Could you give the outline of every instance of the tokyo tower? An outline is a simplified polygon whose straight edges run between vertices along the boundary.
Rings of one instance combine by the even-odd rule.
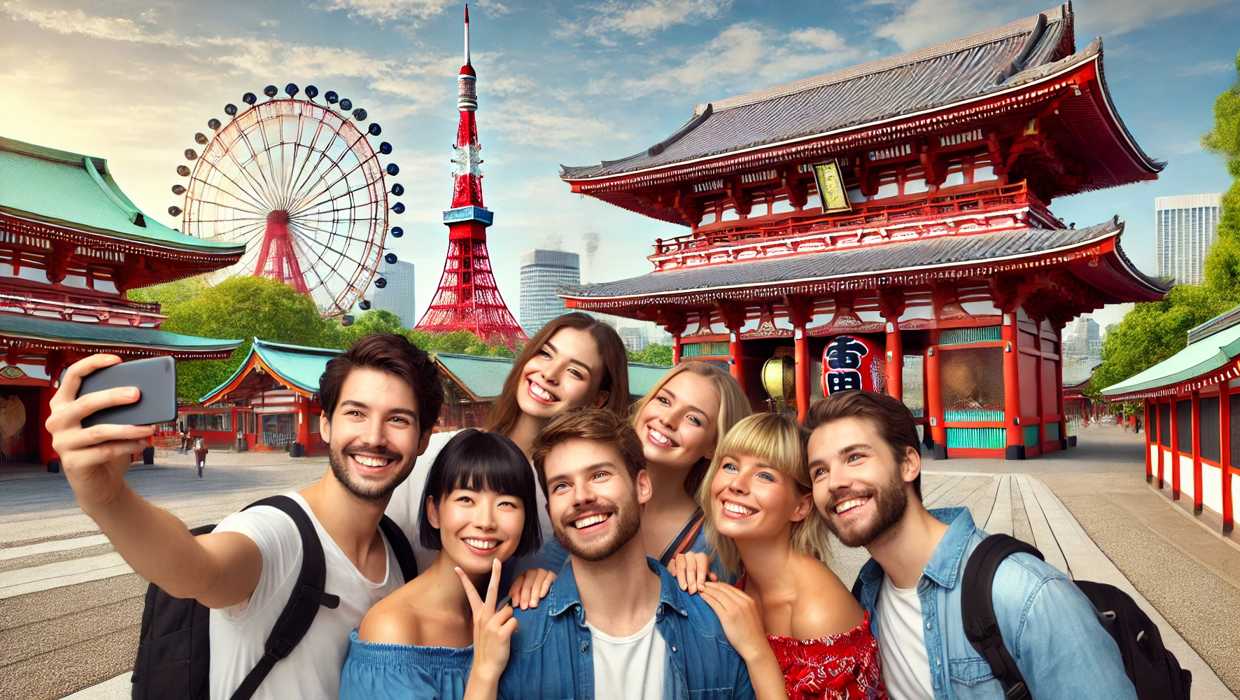
[[[445,264],[437,290],[428,309],[415,329],[432,332],[470,331],[485,341],[513,347],[527,338],[502,298],[493,274],[486,243],[486,228],[493,223],[493,213],[485,207],[483,201],[478,139],[475,114],[477,109],[476,75],[470,60],[469,13],[466,5],[464,19],[464,64],[458,73],[458,98],[459,122],[454,151],[454,184],[451,208],[444,212],[443,221],[449,229],[449,244]]]

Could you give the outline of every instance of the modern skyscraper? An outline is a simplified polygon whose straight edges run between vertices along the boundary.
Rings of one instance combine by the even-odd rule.
[[[372,306],[374,308],[388,311],[400,317],[402,326],[409,328],[413,327],[417,321],[415,298],[415,272],[414,263],[399,261],[385,267],[380,273],[387,283],[385,287],[376,291]]]
[[[535,249],[522,255],[520,273],[520,323],[527,335],[532,336],[548,321],[565,312],[564,302],[555,293],[560,286],[580,285],[580,260],[578,254],[562,251]]]
[[[618,329],[618,333],[626,349],[631,352],[639,352],[645,349],[649,343],[649,339],[647,328],[643,326],[625,326]]]
[[[1178,284],[1200,284],[1204,278],[1204,266],[1207,253],[1216,238],[1221,206],[1221,195],[1216,193],[1159,197],[1155,198],[1157,275],[1165,277],[1173,277]]]
[[[1071,359],[1089,362],[1096,364],[1101,361],[1101,349],[1102,345],[1101,328],[1098,323],[1088,316],[1081,316],[1068,323],[1064,329],[1062,337],[1063,353],[1066,359]]]

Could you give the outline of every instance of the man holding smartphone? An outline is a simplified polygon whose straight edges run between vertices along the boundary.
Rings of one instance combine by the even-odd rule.
[[[303,558],[301,537],[293,520],[273,507],[260,506],[227,516],[210,534],[194,536],[178,518],[137,495],[124,481],[133,454],[143,449],[155,426],[101,424],[83,428],[82,420],[98,411],[139,401],[138,387],[119,387],[77,396],[84,377],[121,361],[113,355],[95,355],[77,362],[65,372],[46,424],[77,502],[137,573],[176,598],[192,598],[210,609],[210,697],[229,698],[264,654],[264,643],[291,594]],[[400,335],[380,334],[366,337],[329,362],[320,383],[320,431],[329,446],[330,468],[317,482],[289,496],[305,511],[318,534],[326,564],[325,590],[339,597],[339,606],[319,609],[308,632],[288,656],[274,666],[253,697],[335,697],[349,636],[370,606],[403,584],[398,562],[378,526],[393,490],[408,476],[431,435],[443,401],[442,384],[429,356]]]

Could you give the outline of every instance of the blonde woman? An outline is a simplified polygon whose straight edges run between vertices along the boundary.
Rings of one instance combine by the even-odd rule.
[[[632,424],[641,441],[647,468],[653,487],[653,497],[643,510],[640,536],[647,554],[666,566],[678,554],[697,551],[714,564],[713,574],[724,576],[705,537],[703,510],[697,500],[698,489],[722,438],[735,423],[751,413],[748,399],[733,377],[723,369],[705,362],[689,361],[671,368],[649,392],[633,405]],[[532,569],[515,582],[510,592],[515,606],[527,608],[548,591],[554,577],[567,559],[567,554],[559,542],[549,538]]]
[[[679,555],[671,567],[685,588],[696,588],[719,617],[729,640],[746,661],[758,698],[783,698],[887,698],[881,679],[877,642],[870,632],[868,617],[838,577],[825,564],[829,556],[828,528],[814,506],[802,432],[791,418],[763,412],[740,421],[722,440],[700,489],[698,497],[704,508],[707,539],[726,571],[740,577],[736,586],[706,580],[704,563],[699,555]]]

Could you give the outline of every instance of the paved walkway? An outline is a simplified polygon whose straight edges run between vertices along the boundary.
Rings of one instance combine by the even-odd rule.
[[[1228,629],[1218,621],[1232,618],[1231,594],[1240,602],[1240,547],[1217,536],[1144,483],[1139,439],[1113,428],[1088,430],[1079,449],[1045,459],[1020,462],[969,460],[928,461],[923,484],[928,507],[965,505],[984,529],[1012,534],[1037,545],[1050,562],[1076,578],[1107,582],[1126,590],[1159,625],[1167,645],[1194,675],[1194,699],[1236,698],[1223,681],[1240,688],[1240,668]],[[0,487],[0,610],[11,608],[20,620],[14,625],[4,623],[9,611],[0,612],[0,697],[53,697],[75,689],[72,698],[111,699],[129,695],[128,672],[137,620],[131,618],[140,607],[141,582],[97,537],[90,521],[54,495],[57,482],[50,476],[28,493],[9,493],[16,481]],[[247,466],[210,469],[204,483],[185,477],[189,467],[174,456],[170,466],[133,474],[134,485],[193,524],[212,521],[262,495],[294,487],[321,474],[321,461],[300,460],[262,466],[257,458]],[[4,654],[5,645],[43,628],[25,603],[38,607],[57,599],[70,608],[77,605],[110,622],[94,637],[81,633],[82,644],[111,651],[111,664],[97,664],[93,681],[84,677],[55,695],[41,695],[22,683],[21,673],[58,667],[63,671],[74,638],[38,645],[38,654]],[[836,545],[833,567],[844,581],[852,581],[866,557],[864,551]],[[1201,586],[1213,602],[1204,609],[1197,607],[1192,586]],[[21,487],[40,481],[23,479]],[[42,534],[45,527],[60,535]]]

